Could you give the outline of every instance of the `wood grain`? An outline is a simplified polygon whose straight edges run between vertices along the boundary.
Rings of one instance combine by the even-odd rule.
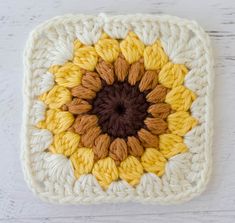
[[[49,1],[45,0],[14,0],[8,1],[0,0],[0,7],[0,112],[0,152],[0,222],[28,222],[32,223],[41,222],[48,222],[52,223],[59,222],[125,222],[193,222],[235,222],[235,178],[234,174],[235,164],[235,120],[234,116],[235,104],[235,1],[231,0],[180,0],[176,1],[172,0],[131,0],[127,1],[121,0],[100,0],[96,1],[88,0],[83,1],[71,0],[53,0]],[[23,179],[20,162],[20,134],[22,103],[21,89],[22,83],[22,52],[29,32],[38,24],[54,16],[69,13],[90,13],[94,14],[99,12],[114,13],[161,13],[170,14],[195,20],[199,22],[209,34],[212,40],[215,58],[215,66],[216,76],[215,80],[214,107],[215,132],[213,148],[214,154],[213,175],[207,190],[199,197],[185,204],[174,206],[144,205],[132,203],[120,204],[109,204],[85,206],[61,206],[44,203],[34,197],[27,187]]]

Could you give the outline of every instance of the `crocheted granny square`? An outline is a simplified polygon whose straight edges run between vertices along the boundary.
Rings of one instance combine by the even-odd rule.
[[[36,28],[31,34],[25,52],[24,120],[22,158],[25,177],[31,189],[44,200],[62,203],[88,203],[133,201],[146,202],[175,203],[189,200],[203,191],[208,181],[211,167],[211,123],[212,57],[208,36],[195,22],[168,16],[143,15],[107,16],[102,14],[98,16],[72,15],[54,18]]]

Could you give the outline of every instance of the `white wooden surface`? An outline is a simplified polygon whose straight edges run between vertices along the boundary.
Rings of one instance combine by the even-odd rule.
[[[53,223],[86,222],[159,222],[163,223],[174,222],[193,222],[219,222],[224,223],[235,222],[235,117],[235,12],[235,0],[229,0],[141,0],[96,0],[50,0],[0,0],[0,127],[0,222],[25,222],[30,223],[49,222]],[[29,31],[36,25],[54,16],[69,13],[100,13],[98,12],[117,13],[165,13],[196,20],[201,24],[211,37],[213,45],[215,58],[215,72],[216,70],[214,101],[215,121],[214,150],[214,169],[211,181],[203,195],[185,204],[174,206],[144,205],[132,203],[120,204],[108,204],[88,206],[62,206],[43,203],[30,192],[23,179],[19,157],[20,153],[20,133],[22,102],[21,90],[22,82],[22,53]]]

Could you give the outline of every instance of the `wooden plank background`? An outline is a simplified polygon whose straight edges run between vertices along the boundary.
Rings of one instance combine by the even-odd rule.
[[[98,222],[159,222],[163,223],[174,222],[193,222],[219,222],[224,223],[235,222],[235,114],[235,0],[229,0],[131,0],[127,1],[121,0],[62,0],[0,0],[0,124],[0,222],[19,222],[36,223],[43,222],[47,223]],[[89,206],[62,206],[43,203],[30,192],[23,179],[19,157],[20,153],[20,133],[22,106],[21,88],[22,84],[22,52],[29,32],[36,25],[54,16],[69,13],[89,13],[96,14],[101,12],[112,13],[164,13],[197,20],[211,36],[214,51],[216,78],[215,76],[214,109],[215,114],[214,121],[215,133],[213,147],[213,175],[207,189],[201,196],[187,203],[175,206],[143,205],[134,203],[93,205]]]

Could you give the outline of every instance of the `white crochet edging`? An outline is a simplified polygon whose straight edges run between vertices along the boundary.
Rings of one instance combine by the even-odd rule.
[[[31,34],[25,50],[24,63],[25,72],[24,81],[24,99],[22,147],[22,163],[25,179],[32,191],[44,200],[57,203],[80,203],[87,204],[92,203],[137,201],[147,203],[157,202],[163,204],[177,203],[187,201],[198,195],[205,189],[211,173],[212,121],[213,60],[212,53],[208,36],[196,22],[165,15],[125,15],[109,16],[101,14],[97,16],[77,15],[68,15],[54,18],[37,27]],[[77,38],[85,44],[93,44],[97,42],[103,30],[114,38],[124,38],[130,30],[133,30],[146,45],[150,45],[159,37],[165,51],[174,63],[182,63],[189,67],[190,71],[185,80],[185,86],[197,93],[198,97],[191,107],[192,115],[198,119],[200,124],[186,135],[184,140],[189,148],[189,152],[172,157],[167,164],[164,176],[160,178],[154,174],[148,173],[143,175],[139,184],[134,188],[124,181],[113,182],[107,191],[103,191],[94,176],[90,174],[84,175],[77,180],[74,176],[70,160],[63,156],[49,153],[45,151],[52,142],[52,135],[49,130],[36,129],[35,124],[39,121],[44,119],[45,108],[44,104],[37,100],[37,96],[49,90],[54,84],[53,75],[46,72],[52,64],[62,64],[66,61],[71,59],[73,52],[72,41]]]

